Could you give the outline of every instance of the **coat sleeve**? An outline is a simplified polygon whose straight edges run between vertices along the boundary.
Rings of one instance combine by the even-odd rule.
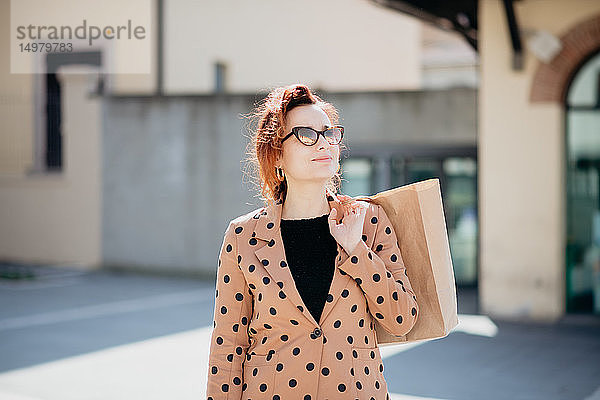
[[[410,283],[398,244],[396,235],[390,220],[382,206],[376,204],[377,211],[376,215],[366,216],[364,224],[376,224],[373,248],[369,248],[365,241],[361,240],[354,250],[339,267],[356,281],[364,293],[369,311],[385,330],[391,334],[399,336],[407,334],[412,328],[416,322],[419,310],[415,294]]]
[[[207,385],[207,399],[218,400],[240,399],[242,391],[243,371],[243,362],[249,343],[247,329],[252,310],[252,299],[243,273],[238,263],[238,249],[236,235],[242,228],[237,228],[230,222],[223,239],[218,260],[213,327],[210,343]]]

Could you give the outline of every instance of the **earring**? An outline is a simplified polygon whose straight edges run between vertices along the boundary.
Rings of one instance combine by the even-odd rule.
[[[283,181],[285,179],[285,175],[283,169],[279,168],[276,167],[276,175],[278,179],[278,180]]]

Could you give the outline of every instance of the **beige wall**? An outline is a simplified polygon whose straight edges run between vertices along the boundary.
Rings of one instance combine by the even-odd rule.
[[[412,17],[378,6],[367,0],[307,0],[299,1],[263,0],[257,1],[182,0],[165,3],[165,93],[193,93],[212,92],[214,85],[214,63],[218,60],[227,63],[227,89],[232,92],[250,93],[268,86],[301,82],[332,91],[384,89],[412,89],[420,87],[420,22]]]
[[[75,264],[89,266],[97,265],[100,258],[100,137],[101,125],[99,100],[87,98],[87,93],[94,84],[95,75],[64,75],[59,72],[59,78],[62,82],[63,116],[63,172],[49,174],[42,172],[34,173],[35,129],[43,129],[40,125],[45,99],[41,85],[44,75],[10,74],[10,57],[0,57],[0,163],[0,259],[22,261]],[[5,55],[9,55],[10,37],[10,0],[0,0],[0,19],[4,35],[0,35],[0,48]],[[42,100],[36,106],[36,95]],[[93,72],[87,68],[78,72]],[[70,67],[73,73],[79,67]]]
[[[10,58],[8,57],[10,45],[10,0],[0,0],[0,17],[2,34],[0,36],[0,48],[3,55],[0,59],[0,104],[0,172],[4,175],[20,175],[25,170],[30,168],[33,164],[33,138],[32,134],[34,127],[33,90],[33,81],[29,75],[10,74]]]
[[[101,128],[100,99],[87,97],[89,83],[86,75],[59,74],[63,85],[63,152],[64,171],[59,174],[23,176],[0,176],[0,259],[75,265],[84,267],[97,266],[100,260],[100,210],[101,206],[100,185]]]
[[[512,50],[503,6],[501,0],[480,0],[479,5],[481,80],[479,99],[479,188],[481,255],[479,288],[482,311],[499,318],[552,320],[559,317],[565,312],[565,256],[564,251],[565,207],[563,106],[559,104],[530,104],[528,99],[534,73],[539,61],[525,49],[525,68],[520,71],[511,70]],[[600,11],[600,3],[595,1],[529,0],[515,3],[517,20],[521,29],[545,29],[558,36]]]

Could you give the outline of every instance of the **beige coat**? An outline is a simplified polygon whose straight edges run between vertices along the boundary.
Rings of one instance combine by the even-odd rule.
[[[404,266],[393,227],[383,208],[376,204],[369,204],[365,218],[362,240],[350,256],[339,243],[334,275],[320,320],[316,321],[303,302],[287,264],[279,226],[282,204],[272,204],[231,220],[225,233],[218,261],[213,328],[210,345],[207,387],[207,399],[267,399],[294,400],[389,399],[374,327],[375,318],[389,333],[403,336],[415,325],[419,308]]]

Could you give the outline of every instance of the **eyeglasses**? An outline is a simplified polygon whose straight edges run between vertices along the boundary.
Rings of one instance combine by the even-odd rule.
[[[343,137],[344,127],[340,125],[336,125],[322,131],[318,131],[310,127],[294,127],[289,134],[284,137],[281,143],[287,139],[292,135],[295,135],[302,144],[309,146],[313,145],[318,142],[319,135],[322,135],[329,144],[334,145],[339,144]]]

